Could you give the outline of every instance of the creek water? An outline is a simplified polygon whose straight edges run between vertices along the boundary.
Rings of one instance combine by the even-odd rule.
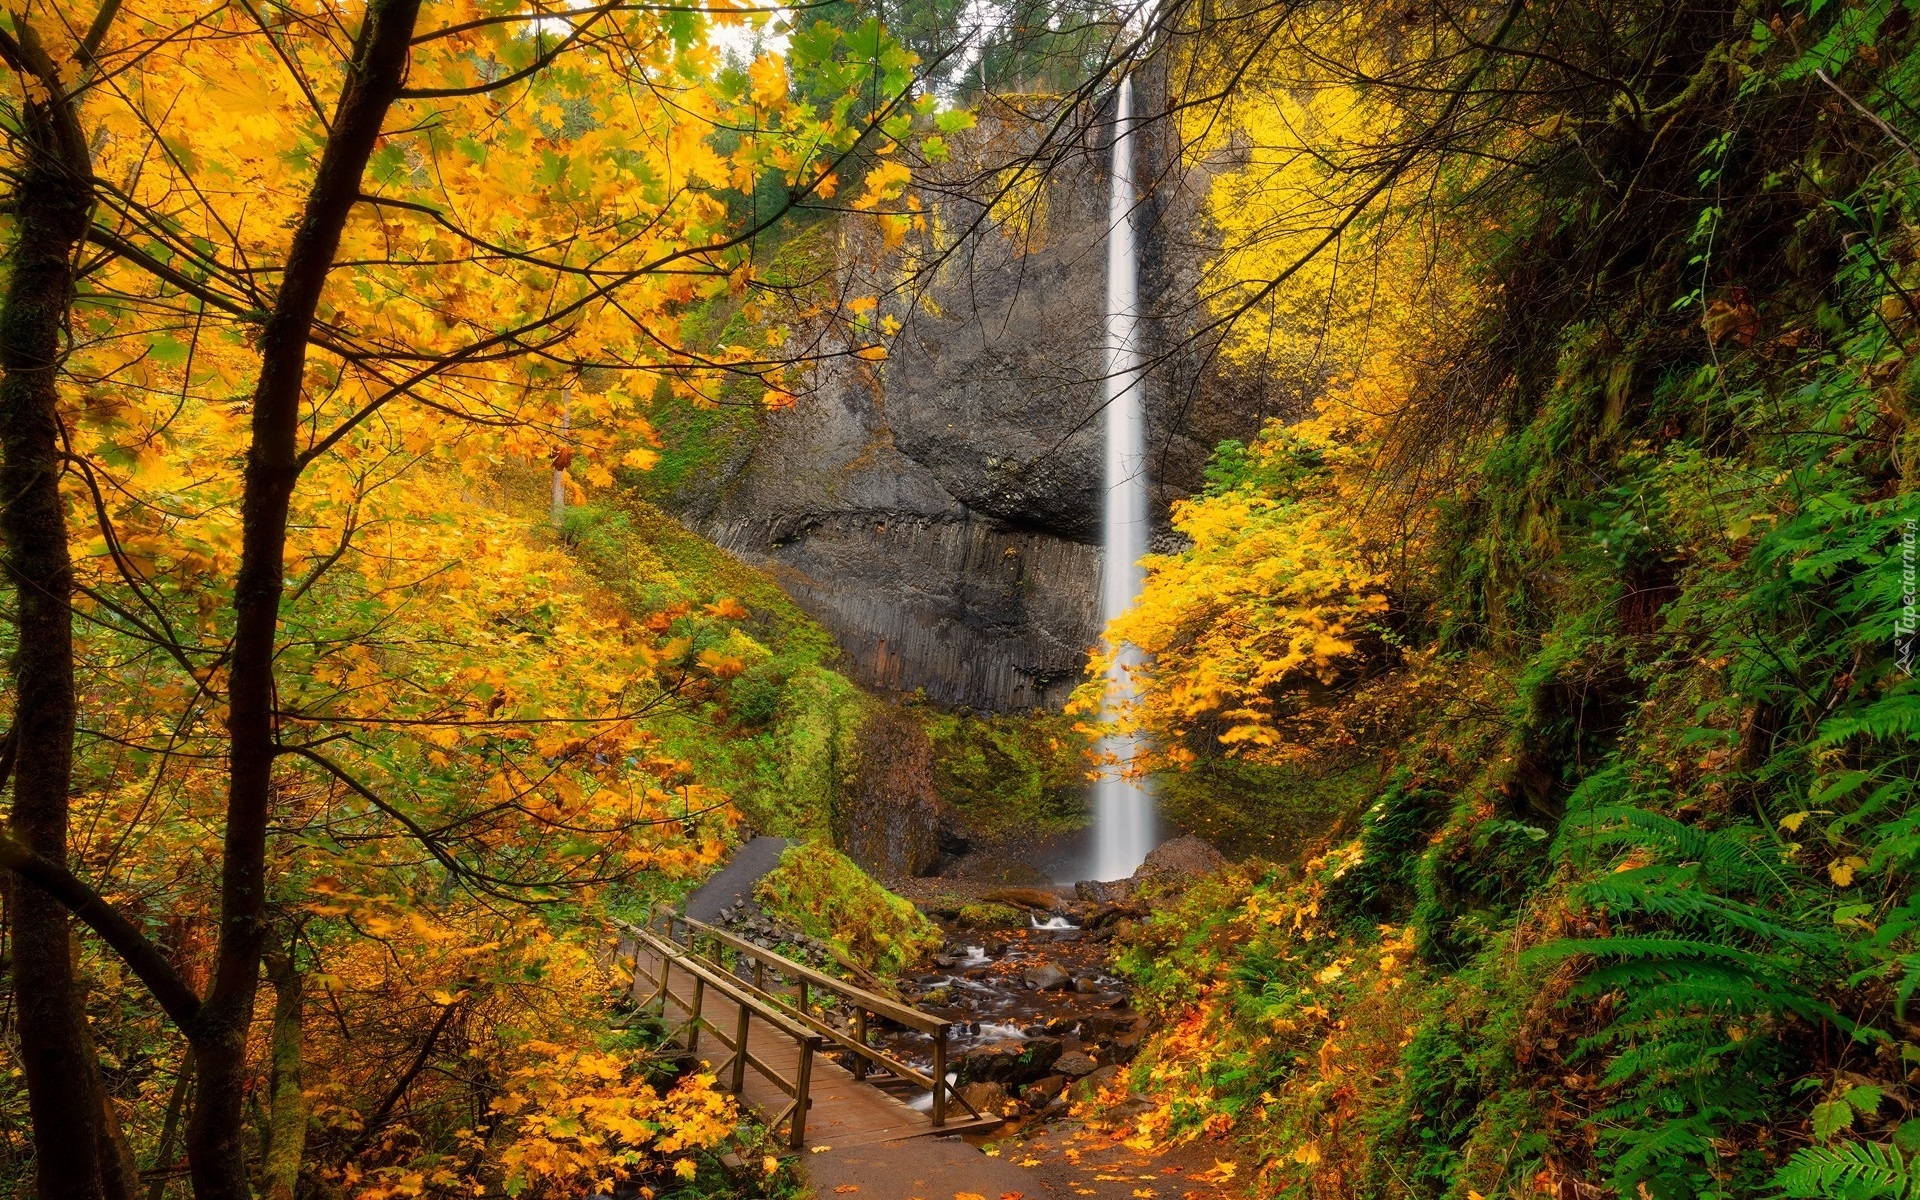
[[[1112,159],[1107,266],[1105,417],[1105,476],[1101,613],[1103,626],[1125,612],[1139,596],[1144,576],[1138,562],[1148,550],[1148,492],[1143,363],[1140,344],[1133,152],[1132,82],[1123,78],[1118,91]],[[1134,757],[1135,743],[1131,736],[1114,736],[1102,743],[1103,757],[1110,761],[1096,784],[1092,879],[1115,880],[1131,876],[1154,846],[1155,816],[1152,798],[1143,782],[1127,776],[1122,767]],[[1141,661],[1135,648],[1122,646],[1106,681],[1108,705],[1123,705],[1132,693],[1130,669]]]
[[[949,1062],[957,1065],[969,1049],[1003,1041],[1053,1035],[1094,1046],[1133,1024],[1129,985],[1108,971],[1106,944],[1082,939],[1082,931],[1060,917],[1022,930],[956,932],[925,973],[902,979],[901,997],[925,1011],[956,1023],[949,1036]],[[932,1065],[932,1042],[927,1036],[886,1025],[874,1029],[873,1042],[923,1070]],[[1042,991],[1027,985],[1026,970],[1043,965],[1058,966],[1075,982]]]

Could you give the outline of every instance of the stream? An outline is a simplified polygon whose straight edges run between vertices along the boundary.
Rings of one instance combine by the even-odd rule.
[[[1059,1039],[1062,1066],[1075,1054],[1088,1060],[1083,1071],[1067,1071],[1068,1078],[1130,1056],[1135,1022],[1128,985],[1107,970],[1107,939],[1090,937],[1062,916],[1041,922],[1031,917],[1028,929],[992,931],[954,930],[926,970],[899,979],[901,998],[924,1011],[955,1023],[948,1036],[949,1080],[964,1083],[969,1052],[1044,1037]],[[882,1026],[871,1033],[873,1044],[921,1070],[932,1070],[932,1038],[919,1032]],[[915,1107],[927,1108],[931,1098],[922,1094]]]

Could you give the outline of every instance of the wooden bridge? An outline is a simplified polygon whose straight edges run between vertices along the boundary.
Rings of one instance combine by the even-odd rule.
[[[633,968],[632,994],[637,1003],[657,1011],[676,1044],[697,1057],[708,1038],[725,1054],[711,1058],[716,1080],[761,1113],[776,1130],[785,1125],[789,1145],[798,1150],[809,1140],[838,1148],[934,1133],[956,1133],[999,1125],[999,1117],[973,1111],[946,1080],[948,1037],[952,1023],[789,959],[721,929],[684,916],[667,915],[650,928],[626,926],[619,953]],[[881,1021],[928,1035],[933,1047],[932,1069],[925,1073],[869,1044],[869,1032]],[[926,1112],[909,1105],[924,1092],[931,1095]],[[837,1051],[848,1063],[844,1067],[826,1056]]]

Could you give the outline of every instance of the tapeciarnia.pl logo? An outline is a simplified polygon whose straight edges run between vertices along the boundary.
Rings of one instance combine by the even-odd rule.
[[[1902,605],[1895,627],[1895,651],[1899,668],[1911,678],[1914,672],[1916,645],[1916,632],[1920,625],[1920,586],[1917,582],[1917,555],[1920,551],[1920,518],[1908,518],[1904,523],[1901,536]]]

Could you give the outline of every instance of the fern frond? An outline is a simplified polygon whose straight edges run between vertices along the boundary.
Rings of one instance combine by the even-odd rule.
[[[1908,1162],[1890,1145],[1868,1142],[1856,1142],[1830,1147],[1808,1147],[1799,1151],[1775,1173],[1772,1183],[1783,1196],[1803,1200],[1906,1200],[1920,1193]]]

